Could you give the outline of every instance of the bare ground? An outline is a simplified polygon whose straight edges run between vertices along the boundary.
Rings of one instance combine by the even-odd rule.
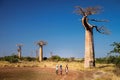
[[[48,68],[32,67],[4,67],[2,68],[1,66],[0,71],[0,80],[111,80],[110,77],[111,76],[107,73],[102,71],[93,70],[89,71],[81,71],[69,70],[69,73],[66,75],[63,69],[63,73],[61,76],[60,74],[56,75],[55,73],[55,69],[53,68]]]

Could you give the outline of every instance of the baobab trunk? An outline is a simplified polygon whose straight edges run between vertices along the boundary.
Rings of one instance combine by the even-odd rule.
[[[93,30],[92,29],[90,30],[85,30],[85,60],[84,67],[87,68],[95,67],[95,60],[94,47],[93,34]]]
[[[40,48],[39,51],[39,61],[41,62],[43,59],[43,46],[47,44],[47,42],[42,41],[38,41],[40,42],[37,42],[37,46],[38,44]]]
[[[21,51],[19,51],[18,54],[18,58],[21,58]]]
[[[39,61],[41,62],[43,59],[43,46],[40,46],[39,53]]]
[[[95,67],[95,60],[94,47],[93,34],[93,28],[88,22],[87,16],[84,16],[82,19],[82,23],[85,29],[85,57],[84,62],[85,60],[84,65],[84,67],[87,68]]]
[[[17,44],[18,48],[17,50],[18,52],[18,58],[21,58],[22,50],[22,48],[20,48],[24,45],[22,44]]]
[[[21,58],[21,52],[22,54],[21,50],[21,46],[19,44],[18,53],[18,58]]]

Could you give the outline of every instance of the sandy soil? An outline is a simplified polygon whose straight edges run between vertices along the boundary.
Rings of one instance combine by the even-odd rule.
[[[69,73],[66,75],[63,69],[63,73],[61,76],[60,74],[56,75],[55,73],[55,69],[53,68],[48,68],[32,67],[3,67],[5,68],[0,68],[0,80],[112,80],[107,77],[110,76],[108,73],[100,71],[93,71],[95,70],[89,71],[79,71],[69,70]]]

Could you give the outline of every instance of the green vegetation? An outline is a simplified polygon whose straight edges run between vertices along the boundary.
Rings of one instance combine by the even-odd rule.
[[[48,58],[48,60],[53,61],[61,61],[72,62],[72,61],[77,62],[81,62],[81,59],[77,60],[79,59],[75,59],[75,57],[65,58],[61,57],[57,55],[53,55],[55,56],[50,56],[52,57]]]
[[[36,61],[36,58],[32,57],[23,57],[19,60],[26,61]]]
[[[119,67],[120,65],[120,56],[113,56],[109,55],[111,56],[100,58],[96,58],[96,63],[111,64],[114,64]]]
[[[120,43],[116,42],[112,42],[114,43],[110,45],[113,46],[113,50],[112,50],[109,52],[107,57],[100,58],[96,58],[96,62],[98,63],[102,63],[111,64],[111,63],[116,65],[115,66],[120,68]]]
[[[0,61],[7,61],[11,63],[15,63],[19,61],[18,57],[16,55],[12,55],[10,56],[0,57]]]
[[[110,57],[108,61],[109,61],[110,64],[111,62],[116,65],[117,68],[120,68],[120,42],[114,42],[110,45],[113,47],[113,50],[112,50],[107,54],[111,56]],[[113,55],[112,56],[112,54],[113,54]]]
[[[0,57],[0,61],[7,61],[11,63],[16,63],[22,61],[35,61],[37,59],[33,57],[23,57],[19,59],[18,56],[13,54],[13,55],[10,56]]]
[[[113,53],[120,54],[120,42],[112,42],[114,43],[110,45],[113,47],[113,50],[110,51],[109,54]]]
[[[103,58],[96,58],[96,63],[104,64],[105,63],[106,65],[107,61],[107,58],[105,57]]]
[[[52,55],[49,59],[49,60],[54,61],[60,61],[61,59],[61,57],[57,55],[53,56]]]
[[[120,75],[120,43],[118,42],[112,42],[114,43],[110,45],[113,47],[113,48],[114,49],[109,52],[107,57],[101,58],[97,58],[96,61],[98,63],[113,64],[115,65],[115,69],[113,70],[114,74],[117,74],[115,75],[120,76],[119,73]]]

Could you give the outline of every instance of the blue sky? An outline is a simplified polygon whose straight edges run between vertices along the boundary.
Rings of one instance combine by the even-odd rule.
[[[99,6],[103,7],[103,11],[99,14],[94,15],[90,16],[90,18],[101,19],[107,19],[110,21],[108,22],[97,22],[91,23],[95,25],[101,26],[103,25],[111,31],[111,35],[105,35],[101,34],[94,30],[94,36],[95,52],[95,56],[97,57],[101,57],[106,56],[106,54],[113,48],[109,45],[114,42],[119,42],[120,40],[119,33],[120,35],[120,29],[119,25],[120,21],[120,1],[118,0],[0,0],[0,56],[3,56],[10,55],[13,53],[17,53],[17,49],[16,44],[22,43],[24,45],[22,48],[22,55],[25,56],[35,56],[36,52],[36,49],[38,49],[38,46],[34,43],[41,40],[43,40],[49,43],[44,47],[44,56],[50,57],[49,56],[51,51],[54,55],[58,55],[62,57],[74,57],[79,58],[79,57],[83,58],[84,56],[84,37],[85,39],[84,29],[81,23],[81,20],[82,16],[76,15],[76,14],[72,12],[75,10],[75,6],[87,7],[90,6]]]

